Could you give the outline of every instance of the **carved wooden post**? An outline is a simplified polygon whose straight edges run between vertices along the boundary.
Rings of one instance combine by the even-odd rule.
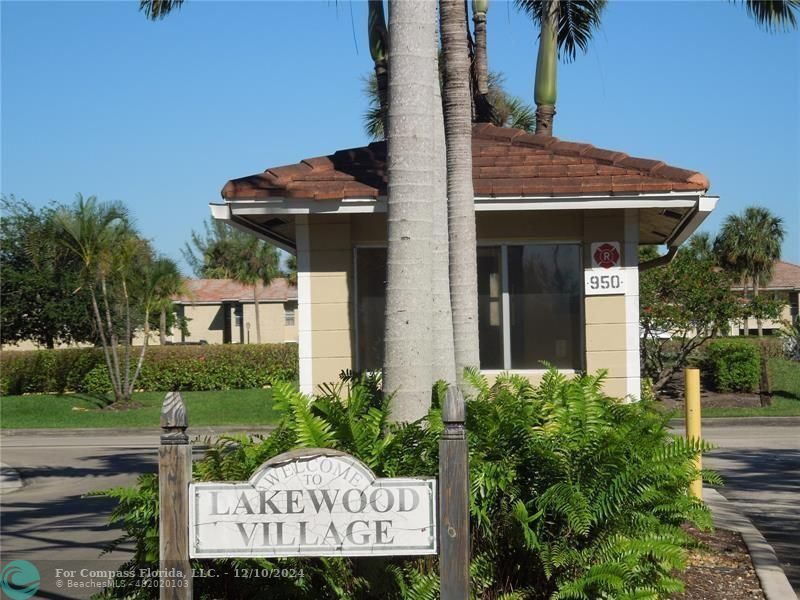
[[[160,421],[162,430],[159,451],[159,568],[165,574],[160,576],[160,600],[192,600],[192,576],[188,540],[189,485],[191,478],[192,450],[186,432],[188,422],[185,404],[179,392],[171,392],[166,395],[162,408]]]
[[[467,600],[469,596],[470,535],[469,528],[469,480],[468,455],[465,426],[465,403],[459,390],[454,386],[448,388],[442,412],[444,430],[440,443],[439,468],[440,562],[441,600]]]

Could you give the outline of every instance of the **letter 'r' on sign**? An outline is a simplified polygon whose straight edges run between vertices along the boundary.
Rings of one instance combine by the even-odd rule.
[[[592,268],[601,268],[608,269],[620,266],[620,261],[621,255],[619,242],[601,242],[591,244]]]

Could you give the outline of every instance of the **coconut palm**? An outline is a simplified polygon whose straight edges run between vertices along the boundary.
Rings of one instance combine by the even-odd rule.
[[[746,294],[748,281],[750,283],[754,299],[758,298],[760,288],[771,279],[774,262],[780,259],[782,242],[785,236],[785,229],[781,219],[764,207],[750,206],[740,215],[733,214],[727,217],[717,238],[714,243],[714,250],[721,265],[738,276],[741,280]],[[763,335],[761,319],[757,318],[759,338]]]
[[[383,0],[368,0],[368,33],[370,52],[374,65],[374,76],[370,78],[370,83],[373,87],[377,100],[377,114],[375,118],[379,119],[381,132],[386,130],[388,78],[388,32],[384,15]]]

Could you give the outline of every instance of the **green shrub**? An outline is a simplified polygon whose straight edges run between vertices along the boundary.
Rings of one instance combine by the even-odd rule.
[[[297,379],[297,344],[264,344],[251,345],[153,346],[148,348],[136,388],[143,391],[198,391],[253,388],[262,387],[283,380]],[[0,385],[6,394],[83,392],[94,393],[106,393],[112,390],[102,350],[98,348],[46,350],[3,353],[0,363],[2,378]]]
[[[720,392],[753,392],[758,390],[760,378],[760,351],[758,346],[746,340],[728,338],[715,340],[707,345],[705,363],[713,382],[714,389]]]
[[[664,598],[682,589],[673,570],[683,568],[688,537],[679,527],[685,520],[710,527],[710,514],[703,504],[687,495],[688,484],[699,474],[691,461],[709,446],[669,434],[667,417],[656,411],[651,403],[621,404],[601,393],[602,377],[584,376],[569,381],[552,371],[537,388],[521,377],[502,375],[492,387],[481,376],[470,375],[478,394],[467,406],[467,427],[470,457],[472,554],[471,577],[475,598]],[[246,480],[267,458],[297,447],[330,447],[350,453],[371,467],[377,476],[429,476],[437,474],[439,438],[443,429],[438,404],[441,388],[426,421],[400,426],[388,422],[388,400],[381,396],[376,379],[351,377],[312,399],[299,394],[292,384],[278,383],[272,393],[285,418],[270,438],[227,437],[216,442],[194,466],[195,480]],[[196,567],[214,568],[221,577],[194,579],[196,598],[368,599],[435,598],[438,594],[438,571],[436,558],[394,559],[293,558],[198,561]],[[157,566],[158,530],[158,489],[154,474],[141,478],[138,487],[100,492],[120,501],[111,519],[125,530],[118,543],[133,544],[135,557],[121,571]],[[233,579],[231,564],[243,567],[303,569],[300,579]],[[133,578],[117,580],[104,597],[157,598],[157,587]]]

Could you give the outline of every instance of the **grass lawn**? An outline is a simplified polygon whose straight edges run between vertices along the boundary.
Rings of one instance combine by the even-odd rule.
[[[776,358],[769,361],[769,366],[773,391],[773,406],[761,408],[705,408],[702,413],[703,417],[767,416],[800,416],[800,363],[783,359]]]
[[[5,429],[24,428],[82,428],[105,427],[137,427],[158,428],[161,405],[165,396],[165,392],[134,393],[133,401],[142,407],[126,410],[115,410],[103,409],[104,401],[84,394],[44,394],[17,396],[0,397],[0,427]],[[182,392],[186,404],[190,426],[229,425],[269,425],[278,423],[279,415],[272,409],[272,391],[263,389],[197,392]]]

